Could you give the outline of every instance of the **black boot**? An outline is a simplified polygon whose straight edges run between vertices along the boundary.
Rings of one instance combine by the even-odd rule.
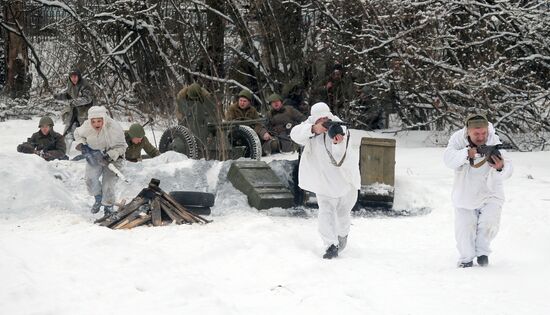
[[[327,248],[326,252],[323,256],[324,259],[331,259],[338,256],[338,247],[334,245],[331,245],[331,246]]]
[[[466,262],[460,263],[458,267],[461,268],[468,268],[473,266],[473,262],[471,260],[470,262]]]
[[[489,262],[488,257],[489,256],[483,255],[477,257],[477,263],[478,265],[483,267],[487,266]]]
[[[91,209],[91,213],[95,214],[96,213],[100,210],[102,204],[101,203],[102,199],[102,195],[96,195],[95,197],[94,195],[95,201]]]
[[[338,236],[338,242],[339,240],[338,248],[338,252],[342,252],[346,246],[347,244],[347,237],[348,237],[347,235],[342,237],[340,236]]]

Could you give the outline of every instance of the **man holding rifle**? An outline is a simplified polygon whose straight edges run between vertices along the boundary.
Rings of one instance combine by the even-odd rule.
[[[311,115],[303,122],[292,129],[290,135],[293,141],[304,146],[299,165],[298,183],[300,188],[315,193],[319,209],[318,217],[319,223],[319,230],[326,249],[323,259],[331,259],[337,257],[346,245],[351,222],[351,211],[357,200],[358,191],[360,187],[359,156],[358,146],[350,144],[350,134],[346,127],[341,125],[341,120],[332,114],[326,103],[316,103],[311,108]]]
[[[472,267],[475,257],[479,266],[487,266],[489,262],[488,257],[491,252],[490,244],[498,232],[502,208],[504,201],[503,181],[511,176],[513,169],[512,164],[503,151],[499,151],[498,147],[501,143],[492,125],[484,114],[472,114],[466,118],[465,127],[452,135],[444,154],[444,163],[456,172],[452,194],[452,201],[455,208],[455,236],[460,257],[457,265],[461,268]]]
[[[97,213],[103,205],[105,216],[114,212],[113,207],[115,200],[115,185],[117,181],[118,171],[122,165],[125,152],[127,146],[123,130],[119,123],[108,116],[106,108],[102,106],[94,106],[89,109],[88,114],[89,119],[84,122],[83,125],[75,130],[76,149],[81,151],[86,158],[87,162],[86,169],[86,184],[89,194],[95,198],[95,202],[91,209],[91,213]]]

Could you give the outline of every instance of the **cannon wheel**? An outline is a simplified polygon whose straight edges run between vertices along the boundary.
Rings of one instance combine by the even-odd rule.
[[[243,125],[236,125],[230,132],[228,137],[230,142],[232,146],[245,146],[245,152],[243,157],[252,159],[256,160],[260,160],[262,153],[262,149],[260,140],[258,136],[255,131],[251,128],[247,126]]]
[[[174,151],[185,154],[188,157],[192,159],[199,159],[197,144],[194,136],[187,127],[177,125],[179,126],[172,127],[166,130],[161,137],[159,145],[159,150],[162,154],[167,151]]]

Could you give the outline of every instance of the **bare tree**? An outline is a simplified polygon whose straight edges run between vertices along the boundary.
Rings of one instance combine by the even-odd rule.
[[[2,2],[4,20],[1,23],[7,34],[5,44],[7,72],[6,78],[5,93],[13,98],[28,98],[32,80],[29,71],[28,45],[22,35],[20,26],[24,24],[25,14],[24,5],[24,1],[20,0]]]

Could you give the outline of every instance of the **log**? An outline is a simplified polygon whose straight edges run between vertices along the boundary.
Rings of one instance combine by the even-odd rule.
[[[141,215],[133,221],[129,222],[120,228],[121,229],[130,229],[141,225],[146,223],[151,220],[151,215],[149,214],[145,214],[147,215]]]
[[[162,225],[161,206],[159,201],[156,197],[151,203],[151,210],[152,222],[153,226],[160,226]]]
[[[170,209],[168,205],[161,201],[161,207],[164,212],[177,224],[181,224],[182,219],[180,217],[173,213],[174,212]]]

